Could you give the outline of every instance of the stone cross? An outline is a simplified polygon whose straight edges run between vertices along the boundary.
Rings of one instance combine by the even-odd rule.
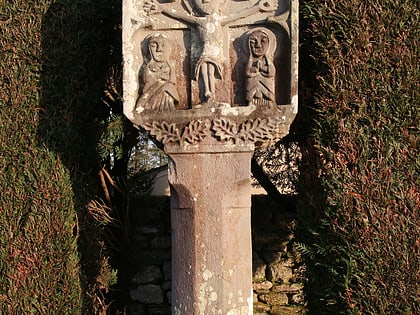
[[[123,0],[124,113],[134,125],[162,144],[169,157],[169,179],[171,190],[172,262],[172,314],[229,314],[252,314],[253,305],[252,282],[252,258],[250,216],[250,163],[255,147],[274,143],[286,135],[297,112],[298,12],[298,0]]]

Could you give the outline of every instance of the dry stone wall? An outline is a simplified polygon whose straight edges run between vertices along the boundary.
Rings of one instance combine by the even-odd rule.
[[[253,276],[254,302],[254,315],[271,314],[283,315],[296,314],[305,314],[303,289],[304,275],[304,269],[299,256],[293,245],[296,221],[292,210],[273,202],[266,196],[253,196],[252,203]],[[134,199],[133,211],[131,219],[132,229],[132,251],[129,265],[131,266],[128,298],[129,302],[128,314],[135,315],[151,314],[152,315],[171,314],[170,302],[171,298],[171,241],[169,197],[147,197],[147,199]]]

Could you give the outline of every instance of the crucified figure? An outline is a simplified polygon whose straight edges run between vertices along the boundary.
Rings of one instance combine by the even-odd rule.
[[[209,101],[213,99],[215,95],[215,83],[216,77],[220,79],[222,76],[222,66],[224,58],[223,53],[223,36],[224,29],[228,24],[258,12],[271,12],[277,9],[277,1],[267,0],[255,0],[252,5],[240,11],[226,15],[221,14],[220,9],[221,0],[190,0],[192,5],[183,0],[185,5],[191,13],[182,12],[166,7],[155,0],[146,0],[144,4],[144,10],[150,14],[161,13],[173,18],[192,25],[197,29],[199,37],[202,43],[202,51],[199,59],[195,67],[195,78],[197,81],[201,75],[204,89],[203,91],[204,101]],[[196,9],[199,15],[193,15],[191,5]]]

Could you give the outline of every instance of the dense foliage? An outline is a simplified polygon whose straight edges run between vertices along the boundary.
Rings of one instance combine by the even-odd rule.
[[[108,115],[109,110],[105,109],[101,101],[107,69],[112,54],[111,39],[120,11],[120,3],[115,7],[113,1],[85,0],[81,1],[53,0],[2,1],[0,5],[1,59],[0,136],[0,314],[86,314],[104,311],[107,307],[101,294],[106,293],[115,276],[109,267],[108,259],[104,252],[103,227],[89,214],[94,196],[101,193],[97,172],[96,142],[99,130],[95,121]]]
[[[420,76],[418,60],[419,30],[419,10],[416,1],[367,1],[363,0],[323,1],[301,1],[302,23],[302,76],[303,114],[307,120],[309,136],[302,144],[303,156],[301,189],[305,197],[299,206],[302,217],[301,249],[308,267],[308,305],[311,314],[419,314],[420,249],[419,134],[419,93],[418,80]]]
[[[127,223],[124,213],[128,206],[126,182],[130,152],[136,136],[123,117],[121,111],[119,65],[121,61],[118,24],[121,17],[121,2],[109,0],[19,0],[0,3],[1,61],[0,126],[0,314],[74,314],[105,313],[109,308],[106,296],[117,275],[110,267],[109,250],[110,244],[115,244],[114,254],[122,252]],[[300,188],[303,197],[298,206],[301,217],[299,246],[307,264],[307,296],[310,313],[317,314],[420,314],[418,285],[420,281],[419,180],[419,67],[418,63],[419,13],[416,1],[314,0],[301,2],[301,48],[302,108],[292,134],[300,141],[302,152]],[[139,168],[138,158],[132,160],[132,167]]]

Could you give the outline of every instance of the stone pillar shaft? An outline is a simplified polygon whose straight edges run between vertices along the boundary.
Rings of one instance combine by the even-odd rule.
[[[219,146],[215,148],[207,148],[206,152],[171,152],[170,148],[166,150],[170,157],[169,180],[171,187],[172,247],[172,314],[223,315],[244,315],[252,314],[253,305],[252,284],[252,254],[250,212],[251,203],[250,196],[250,168],[253,146],[248,145],[235,150],[231,147]]]

